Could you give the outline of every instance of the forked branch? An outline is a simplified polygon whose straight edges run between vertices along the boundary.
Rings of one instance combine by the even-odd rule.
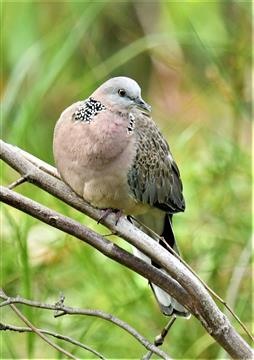
[[[137,331],[132,327],[128,324],[122,320],[110,314],[100,310],[92,309],[87,309],[75,308],[64,305],[64,301],[59,301],[54,304],[48,304],[36,301],[26,299],[19,297],[8,297],[0,288],[0,297],[3,301],[0,303],[0,307],[16,304],[22,304],[30,307],[49,310],[54,312],[54,317],[58,317],[66,315],[76,315],[97,317],[103,319],[112,323],[119,327],[128,333],[138,341],[142,345],[148,350],[155,354],[159,356],[163,359],[170,360],[170,357],[163,351],[159,349],[153,344],[151,343]],[[73,343],[76,341],[70,338],[63,335],[58,334],[43,330],[38,329],[36,330],[43,334],[48,334],[54,336]],[[75,345],[77,345],[82,347],[91,352],[96,352],[98,357],[98,352],[80,343]],[[8,329],[6,327],[0,326],[0,330],[11,330],[16,331],[20,331],[17,329],[15,330],[13,326],[8,325]],[[102,358],[104,357],[100,354],[99,354]],[[34,330],[30,328],[32,332]],[[31,331],[29,330],[23,330],[26,331]]]

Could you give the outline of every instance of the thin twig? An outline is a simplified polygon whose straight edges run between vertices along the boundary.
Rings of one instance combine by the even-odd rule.
[[[143,356],[141,360],[150,360],[153,354],[153,353],[154,352],[150,351],[148,352]]]
[[[160,334],[157,336],[156,337],[154,343],[157,346],[159,346],[163,345],[165,339],[170,329],[176,320],[176,316],[174,314],[172,317],[166,325],[162,330]]]
[[[12,183],[8,186],[8,189],[12,190],[19,185],[20,185],[27,181],[28,175],[24,175],[26,176],[23,176],[18,179]]]
[[[252,251],[251,247],[252,241],[254,238],[251,237],[246,245],[241,252],[239,257],[233,270],[227,291],[225,303],[229,304],[230,302],[230,306],[233,307],[236,299],[238,297],[240,286],[246,270],[246,266],[248,263],[252,255]],[[220,359],[225,358],[225,352],[222,348],[218,356]],[[229,317],[229,320],[232,316],[233,315],[229,311],[225,314]]]
[[[166,325],[162,330],[159,335],[155,337],[154,344],[154,345],[158,347],[159,346],[163,345],[163,344],[168,333],[174,323],[176,319],[176,317],[174,314],[171,319],[170,319]],[[153,354],[153,351],[149,351],[142,359],[143,360],[150,360]]]
[[[0,288],[0,298],[5,300],[0,305],[0,307],[6,306],[14,304],[21,304],[37,308],[45,309],[49,310],[54,311],[54,317],[59,317],[65,315],[81,315],[98,317],[108,321],[116,325],[124,330],[134,337],[138,341],[147,349],[152,351],[156,354],[160,356],[164,359],[170,359],[168,355],[163,351],[158,349],[155,345],[151,343],[139,333],[135,329],[125,322],[111,314],[105,312],[100,310],[94,309],[83,309],[66,306],[62,303],[58,302],[53,305],[30,300],[19,297],[8,297]]]
[[[60,352],[69,358],[73,359],[74,360],[78,360],[77,358],[67,351],[58,345],[53,342],[49,339],[43,334],[21,313],[13,303],[11,303],[9,304],[12,309],[23,322],[30,328],[32,332],[36,333],[41,339],[47,343],[52,347]],[[5,295],[2,289],[1,288],[1,292],[4,296]]]
[[[63,340],[72,344],[80,347],[92,353],[102,360],[106,360],[104,356],[100,353],[88,346],[68,336],[57,333],[48,330],[42,329],[38,329],[37,327],[37,330],[41,333],[49,335],[58,339]],[[8,324],[5,324],[0,322],[0,331],[13,331],[22,333],[23,332],[33,332],[32,328],[26,327],[21,327]]]
[[[250,237],[249,241],[247,242],[245,247],[243,248],[235,265],[233,270],[227,291],[226,298],[226,302],[231,305],[229,306],[234,306],[234,304],[238,296],[241,283],[246,271],[246,267],[252,255],[252,251],[251,244],[253,244],[254,238],[254,237]]]

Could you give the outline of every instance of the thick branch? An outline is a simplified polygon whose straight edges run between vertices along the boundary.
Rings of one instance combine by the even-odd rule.
[[[234,329],[226,317],[223,315],[202,285],[197,279],[182,263],[158,244],[134,226],[125,218],[121,218],[117,225],[114,224],[114,216],[109,216],[103,222],[106,226],[150,257],[164,268],[187,292],[191,297],[191,303],[189,297],[186,302],[180,296],[176,288],[166,290],[191,311],[201,322],[204,327],[233,358],[250,359],[253,353],[248,345]],[[1,141],[1,156],[5,161],[22,175],[26,175],[29,181],[40,187],[77,209],[98,220],[101,215],[100,211],[93,208],[76,195],[61,181],[35,166],[31,162],[25,158],[23,154],[15,148]]]
[[[155,267],[138,258],[102,236],[74,220],[60,214],[38,203],[0,185],[0,200],[7,204],[12,206],[44,222],[69,234],[74,236],[82,241],[89,244],[108,257],[124,265],[150,280],[157,285],[161,287],[172,295],[181,298],[184,305],[189,308],[190,306],[191,298],[187,292],[172,278]]]

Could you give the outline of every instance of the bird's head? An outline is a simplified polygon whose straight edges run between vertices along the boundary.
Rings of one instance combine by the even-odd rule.
[[[149,112],[151,111],[151,106],[144,101],[141,96],[141,90],[137,82],[130,78],[126,77],[115,77],[108,80],[101,85],[91,96],[97,100],[101,101],[106,107],[110,107],[112,109],[118,109],[121,111],[127,111],[135,107]]]

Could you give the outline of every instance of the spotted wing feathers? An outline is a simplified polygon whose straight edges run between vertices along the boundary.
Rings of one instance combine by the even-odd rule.
[[[136,156],[131,169],[128,174],[128,182],[131,190],[136,199],[142,202],[159,208],[172,214],[177,212],[184,211],[185,207],[184,199],[182,193],[182,184],[178,168],[173,159],[166,141],[151,118],[142,114],[142,118],[136,120],[136,130],[137,145]]]

